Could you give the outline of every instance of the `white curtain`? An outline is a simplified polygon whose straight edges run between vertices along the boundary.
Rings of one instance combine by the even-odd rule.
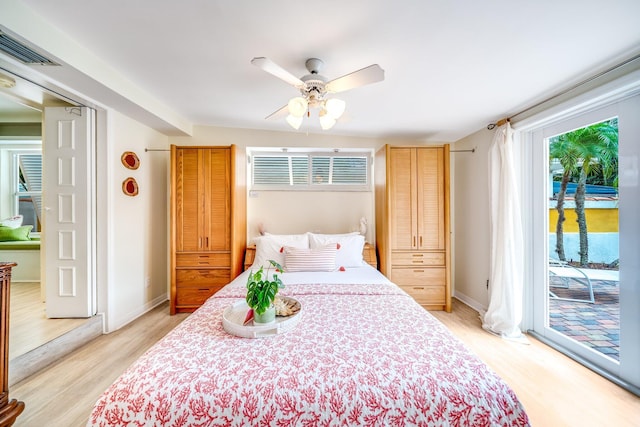
[[[509,121],[496,131],[489,153],[490,194],[491,218],[490,300],[488,310],[482,317],[484,329],[508,339],[527,341],[519,328],[522,318],[523,274],[523,242],[520,203],[514,166],[512,132]]]

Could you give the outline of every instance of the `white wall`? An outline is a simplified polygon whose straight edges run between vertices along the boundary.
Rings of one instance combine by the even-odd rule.
[[[374,192],[324,192],[320,191],[310,192],[277,192],[258,192],[257,197],[250,197],[247,205],[248,241],[258,235],[258,224],[263,223],[266,231],[275,234],[285,234],[302,233],[309,231],[320,233],[343,233],[358,230],[359,220],[363,217],[367,219],[368,225],[366,240],[373,243],[375,230],[374,215]]]
[[[476,309],[486,309],[489,302],[489,296],[486,284],[489,278],[490,252],[490,217],[488,175],[488,151],[495,132],[483,129],[460,140],[452,145],[452,150],[463,150],[475,148],[475,152],[452,152],[452,213],[453,279],[454,296]]]
[[[114,331],[168,298],[168,277],[167,256],[169,248],[168,237],[168,185],[169,155],[168,151],[145,152],[145,148],[169,149],[168,137],[141,124],[117,112],[109,111],[107,158],[97,160],[106,168],[106,186],[98,186],[98,192],[107,192],[107,212],[98,210],[98,222],[107,221],[106,227],[99,228],[98,238],[107,238],[108,261],[106,265],[99,264],[98,278],[107,281],[107,292],[99,302],[99,309],[106,310],[107,331]],[[122,165],[120,158],[124,151],[134,151],[140,159],[140,167],[136,170],[129,170]],[[140,193],[134,197],[125,195],[121,190],[122,182],[128,177],[134,177],[138,183]]]

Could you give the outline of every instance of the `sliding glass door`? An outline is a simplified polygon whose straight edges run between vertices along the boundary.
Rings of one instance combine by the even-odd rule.
[[[547,324],[549,328],[580,344],[614,360],[619,360],[619,230],[618,207],[619,203],[618,184],[618,117],[613,117],[544,139],[546,140],[549,162],[549,180],[547,206],[549,215]]]
[[[594,369],[637,393],[640,389],[640,307],[640,173],[640,94],[626,93],[580,111],[558,116],[522,132],[523,148],[531,156],[525,180],[531,186],[524,190],[529,210],[526,218],[532,244],[530,249],[531,265],[528,302],[532,315],[533,334]]]

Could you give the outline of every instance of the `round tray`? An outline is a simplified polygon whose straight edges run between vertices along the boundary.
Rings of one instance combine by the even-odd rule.
[[[292,315],[286,317],[276,316],[275,322],[267,324],[253,325],[251,324],[243,325],[249,308],[245,300],[241,300],[224,309],[222,321],[224,330],[228,333],[237,336],[247,338],[260,338],[272,336],[286,332],[295,327],[299,322],[301,317],[302,305],[299,311]],[[285,299],[296,301],[295,299],[288,297],[278,297],[284,300]]]

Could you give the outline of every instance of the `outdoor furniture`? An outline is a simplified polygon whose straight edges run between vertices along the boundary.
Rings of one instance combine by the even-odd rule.
[[[574,281],[586,286],[589,292],[589,299],[560,297],[549,289],[549,292],[550,297],[555,299],[569,301],[584,302],[594,304],[595,300],[592,283],[587,274],[583,271],[573,266],[566,262],[554,259],[549,259],[549,288],[551,287],[569,289],[570,282]],[[550,280],[554,278],[559,280]]]

